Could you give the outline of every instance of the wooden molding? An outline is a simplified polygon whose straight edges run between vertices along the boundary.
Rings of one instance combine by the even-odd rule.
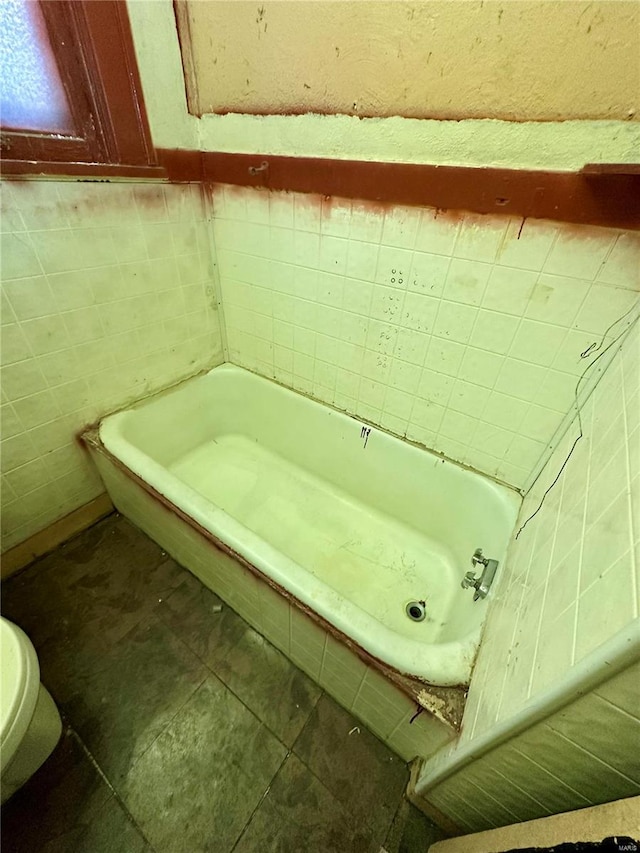
[[[2,555],[1,575],[2,579],[7,578],[28,565],[34,560],[50,552],[64,542],[113,512],[114,507],[108,495],[104,493],[93,500],[56,521],[48,527],[8,550]]]
[[[366,200],[384,204],[424,205],[438,208],[549,219],[566,222],[624,228],[640,229],[640,174],[601,173],[593,175],[576,172],[553,172],[498,168],[445,166],[298,157],[191,151],[176,149],[157,149],[158,161],[166,170],[169,182],[192,181],[216,182]]]
[[[165,168],[154,166],[109,164],[93,162],[62,162],[34,160],[11,160],[3,159],[0,163],[0,168],[3,178],[16,180],[43,177],[59,178],[72,177],[106,181],[113,179],[137,179],[163,181],[168,177]]]
[[[581,173],[587,175],[640,175],[640,164],[592,163],[594,164],[587,164],[582,168]]]

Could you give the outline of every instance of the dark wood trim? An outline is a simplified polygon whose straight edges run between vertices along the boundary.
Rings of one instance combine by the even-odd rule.
[[[96,163],[143,166],[155,165],[156,160],[135,55],[133,40],[124,0],[39,0],[50,42],[66,93],[74,125],[74,133],[67,135],[10,130],[2,130],[2,151],[11,158],[10,174],[18,174],[18,161],[24,161],[23,174],[33,174],[33,163],[42,164],[41,173],[51,174],[56,172],[44,164],[57,163],[58,174],[78,174],[68,171],[69,164]]]
[[[625,228],[640,229],[640,175],[614,174],[587,175],[576,172],[552,172],[495,168],[444,166],[246,154],[158,149],[158,162],[166,168],[169,181],[193,181],[216,182],[366,200],[384,204],[424,205],[439,208],[549,219],[567,222]],[[250,171],[265,162],[268,168],[256,173]]]
[[[203,182],[205,171],[202,159],[207,155],[200,151],[181,149],[168,149],[158,148],[156,152],[158,163],[166,170],[169,181],[174,182]]]
[[[156,161],[135,54],[135,50],[125,3],[118,0],[78,3],[87,26],[86,52],[91,51],[94,68],[93,81],[99,81],[100,117],[110,138],[107,162],[117,163],[153,165]]]
[[[167,181],[167,170],[160,166],[152,166],[87,162],[66,162],[44,161],[9,160],[3,159],[0,163],[0,170],[2,179],[27,179],[31,177],[74,177],[98,180],[106,180],[120,178],[141,179],[161,181]]]
[[[587,164],[582,168],[581,173],[587,175],[640,175],[640,163],[636,164],[597,163]]]
[[[190,13],[187,0],[173,0],[173,9],[180,50],[184,85],[188,111],[192,115],[201,117],[198,108],[199,100],[197,86],[197,76],[193,59]]]

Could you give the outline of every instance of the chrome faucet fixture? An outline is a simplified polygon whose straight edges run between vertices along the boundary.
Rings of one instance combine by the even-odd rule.
[[[479,566],[483,567],[482,574],[477,578],[474,572],[467,572],[461,583],[462,588],[475,588],[474,601],[486,597],[493,581],[498,565],[498,561],[494,559],[485,558],[481,548],[477,548],[472,556],[471,561],[473,567]]]

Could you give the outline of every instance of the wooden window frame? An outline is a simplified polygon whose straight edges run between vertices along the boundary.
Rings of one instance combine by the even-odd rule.
[[[38,0],[66,94],[76,133],[72,135],[3,129],[1,134],[2,170],[4,174],[93,174],[133,176],[151,176],[159,171],[151,138],[125,0]]]

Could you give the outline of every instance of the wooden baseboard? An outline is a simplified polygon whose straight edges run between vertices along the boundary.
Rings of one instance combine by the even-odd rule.
[[[1,578],[5,579],[31,563],[35,559],[48,553],[70,538],[114,511],[114,507],[108,495],[104,493],[88,503],[77,509],[5,552],[1,558]]]
[[[459,827],[447,816],[422,797],[415,793],[415,784],[417,780],[422,762],[418,758],[412,762],[410,780],[406,792],[407,799],[422,812],[448,836],[452,837],[464,835],[464,831]]]

